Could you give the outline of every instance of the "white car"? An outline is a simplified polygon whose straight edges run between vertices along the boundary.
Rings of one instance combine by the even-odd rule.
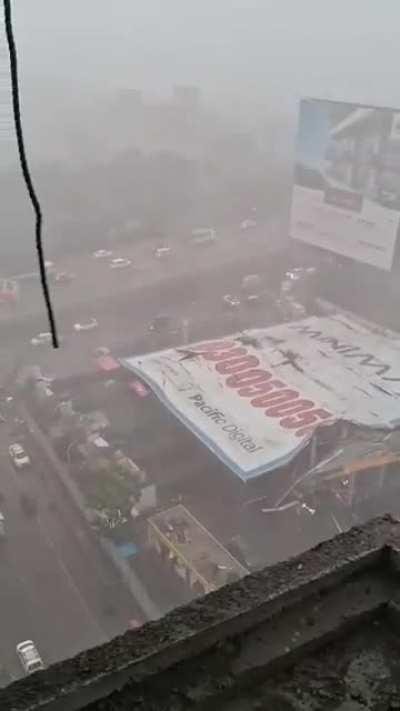
[[[26,674],[28,675],[45,668],[45,666],[34,643],[30,640],[26,640],[16,645],[16,651],[22,666]]]
[[[44,333],[40,333],[36,336],[31,339],[31,345],[36,346],[44,345],[49,344],[52,342],[52,337],[50,332],[46,332]]]
[[[227,306],[231,308],[235,308],[239,307],[241,302],[239,298],[230,294],[225,294],[223,297],[223,301]]]
[[[84,323],[75,323],[73,327],[75,332],[81,332],[90,331],[96,329],[98,326],[98,322],[95,318],[91,318],[90,320]]]
[[[29,457],[22,446],[18,443],[14,443],[9,446],[9,454],[15,467],[21,469],[30,466],[31,461]]]
[[[253,229],[257,227],[257,223],[255,220],[251,219],[245,219],[245,220],[241,222],[240,227],[241,230],[245,231],[249,229]]]
[[[110,355],[111,352],[109,348],[108,347],[100,346],[94,350],[94,353],[95,357],[102,357]]]
[[[75,278],[75,274],[67,272],[56,272],[54,275],[52,282],[56,285],[68,284]]]
[[[110,268],[113,269],[120,269],[130,267],[132,263],[131,260],[124,258],[116,258],[111,260],[110,264]]]
[[[171,247],[166,246],[162,247],[157,247],[154,253],[155,258],[159,259],[163,259],[167,258],[172,255],[171,254]]]
[[[191,236],[191,240],[192,244],[202,246],[200,245],[204,245],[215,244],[217,237],[217,232],[212,228],[197,228],[192,231]]]
[[[256,292],[254,293],[250,293],[246,295],[246,302],[251,305],[256,305],[260,303],[262,299],[260,294]]]
[[[95,251],[92,256],[96,259],[104,259],[112,257],[112,253],[113,254],[111,250],[100,249],[96,251]]]
[[[296,267],[289,271],[285,273],[285,278],[290,279],[296,281],[303,278],[307,276],[313,275],[317,272],[315,267]]]

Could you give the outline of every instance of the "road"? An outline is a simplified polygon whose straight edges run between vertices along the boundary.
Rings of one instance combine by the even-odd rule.
[[[6,424],[2,424],[0,432],[0,453],[2,510],[6,518],[6,538],[0,541],[0,626],[0,661],[14,677],[21,676],[21,670],[15,651],[16,643],[26,639],[34,639],[46,663],[51,663],[103,642],[126,630],[129,619],[140,618],[140,611],[109,559],[102,551],[56,476],[31,438],[24,443],[32,459],[32,468],[17,472],[8,456],[8,445],[13,439]],[[33,496],[38,504],[38,514],[35,518],[22,513],[20,497],[23,492]]]
[[[107,346],[119,354],[124,355],[157,349],[173,343],[179,345],[186,340],[191,341],[205,337],[214,337],[250,326],[263,326],[267,320],[267,303],[253,309],[242,304],[239,309],[231,310],[222,302],[224,293],[239,294],[242,276],[247,273],[240,263],[226,270],[214,269],[197,279],[195,275],[183,276],[178,279],[164,281],[156,287],[150,286],[130,292],[119,298],[110,297],[106,304],[100,302],[80,307],[79,312],[75,309],[58,314],[58,328],[62,341],[60,349],[54,352],[50,345],[36,347],[30,346],[30,338],[39,332],[40,325],[30,319],[30,329],[25,325],[18,324],[8,336],[7,341],[0,349],[0,372],[12,368],[16,358],[27,364],[39,364],[51,375],[61,378],[93,370],[93,350],[99,346]],[[149,338],[148,327],[150,321],[160,313],[168,314],[173,320],[176,333],[171,341]],[[99,326],[95,331],[75,333],[72,325],[78,320],[84,321],[94,316],[98,319]],[[272,289],[275,274],[265,278],[264,286]],[[47,330],[44,319],[40,330]]]
[[[115,256],[129,257],[133,264],[127,269],[110,269],[109,260],[95,259],[90,253],[55,261],[56,268],[61,271],[66,271],[75,275],[74,280],[69,284],[51,287],[52,297],[57,314],[69,313],[76,319],[82,309],[83,313],[101,304],[107,307],[111,300],[116,304],[128,298],[130,294],[148,288],[156,290],[160,284],[203,274],[216,269],[227,272],[242,262],[256,267],[268,258],[268,253],[282,247],[278,226],[272,223],[254,232],[224,233],[216,243],[207,247],[194,247],[190,244],[178,242],[174,243],[172,256],[164,260],[154,259],[154,243],[143,242],[114,252]],[[24,322],[29,325],[29,319],[45,326],[43,299],[38,279],[20,281],[20,301],[13,312],[4,307],[0,312],[0,321],[3,325]]]

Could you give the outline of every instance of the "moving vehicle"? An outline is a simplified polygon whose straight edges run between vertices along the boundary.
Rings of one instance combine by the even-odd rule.
[[[251,293],[246,295],[246,303],[250,305],[251,306],[255,306],[259,304],[263,301],[263,298],[261,294],[256,292],[257,293]]]
[[[67,272],[56,272],[52,278],[52,283],[56,284],[54,285],[58,285],[69,284],[75,277],[75,275],[71,273]]]
[[[30,458],[25,451],[21,444],[17,443],[14,443],[9,446],[9,454],[15,467],[21,469],[30,466],[31,462]]]
[[[155,258],[159,259],[163,259],[167,258],[171,256],[171,247],[165,246],[161,247],[157,247],[154,253]]]
[[[173,321],[172,317],[165,314],[159,314],[150,322],[149,327],[149,331],[155,333],[163,333],[171,331],[171,326],[173,325]]]
[[[289,294],[299,286],[301,287],[305,285],[309,284],[311,277],[316,274],[316,269],[313,267],[296,267],[286,272],[282,281],[281,286],[281,293],[285,294]]]
[[[22,666],[26,674],[28,675],[45,668],[45,666],[33,641],[27,640],[17,644],[16,651]]]
[[[231,308],[236,308],[240,306],[241,302],[239,298],[230,294],[225,294],[223,297],[223,301],[225,305]]]
[[[131,260],[124,258],[116,258],[111,260],[110,265],[109,265],[111,269],[121,269],[125,268],[130,267],[132,263]]]
[[[44,345],[49,344],[52,342],[52,337],[50,332],[43,332],[45,333],[40,333],[36,336],[31,339],[31,345],[36,346]]]
[[[92,256],[96,259],[105,259],[111,257],[112,257],[113,252],[110,250],[103,249],[99,249],[94,252]]]
[[[75,323],[73,327],[75,332],[84,332],[93,330],[97,328],[98,326],[98,322],[95,318],[91,318],[89,321],[82,323]]]
[[[261,286],[262,282],[260,274],[248,274],[243,277],[241,284],[241,290],[245,296],[246,302],[252,305],[257,304],[260,300]]]
[[[93,353],[98,358],[110,355],[111,352],[109,348],[104,346],[100,346],[96,348],[95,348]]]
[[[191,240],[192,244],[200,246],[205,245],[210,245],[215,243],[217,236],[216,231],[211,228],[197,228],[192,231],[191,236]]]
[[[251,229],[253,229],[257,227],[257,222],[253,219],[246,219],[241,222],[240,227],[241,230],[244,231]]]

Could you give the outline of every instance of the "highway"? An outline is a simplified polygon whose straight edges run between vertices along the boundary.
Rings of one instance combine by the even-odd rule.
[[[16,471],[8,455],[9,442],[15,441],[8,424],[3,423],[0,430],[1,508],[6,520],[6,538],[0,540],[0,662],[12,676],[19,677],[22,671],[15,653],[15,644],[26,639],[33,639],[47,664],[66,658],[84,649],[106,641],[125,630],[130,619],[142,617],[138,608],[111,562],[101,549],[46,459],[31,437],[24,437],[24,445],[32,460],[32,467]],[[21,508],[21,493],[32,495],[38,505],[37,516],[26,515]]]
[[[171,257],[160,261],[154,257],[155,243],[141,242],[132,246],[114,250],[113,255],[127,257],[132,261],[131,266],[125,269],[110,269],[110,259],[95,259],[92,254],[83,253],[78,256],[54,259],[55,269],[73,274],[74,278],[71,283],[50,287],[56,312],[59,316],[64,313],[74,318],[94,307],[108,306],[111,301],[116,305],[142,290],[156,290],[163,283],[185,279],[197,279],[201,282],[205,274],[216,270],[227,272],[241,264],[255,268],[268,261],[268,255],[282,246],[278,226],[274,223],[267,227],[247,233],[225,234],[214,245],[200,247],[178,242],[173,244]],[[45,326],[43,299],[38,279],[29,280],[21,279],[20,284],[20,301],[13,310],[4,306],[0,311],[0,322],[2,328],[20,323]]]

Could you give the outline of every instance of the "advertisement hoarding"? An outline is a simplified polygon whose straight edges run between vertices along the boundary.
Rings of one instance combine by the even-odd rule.
[[[366,325],[343,315],[314,317],[183,347],[126,359],[122,362],[148,384],[161,401],[213,452],[244,481],[288,463],[304,448],[315,428],[321,424],[343,419],[373,428],[382,427],[393,428],[400,423],[400,336],[377,334]]]
[[[311,99],[301,101],[300,110],[292,202],[290,234],[292,238],[386,270],[391,270],[399,225],[400,209],[400,110],[366,107],[354,104]]]

